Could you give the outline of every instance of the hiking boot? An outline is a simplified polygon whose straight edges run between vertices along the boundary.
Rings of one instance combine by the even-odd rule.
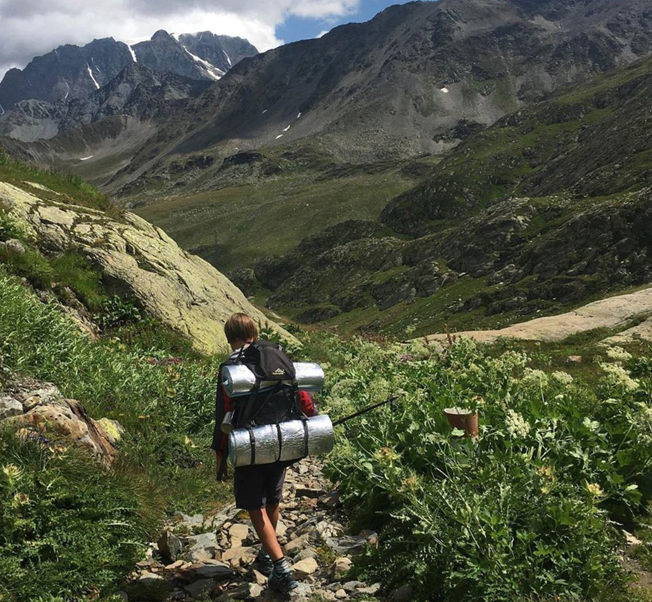
[[[266,577],[270,576],[272,572],[274,567],[272,559],[263,549],[258,554],[252,565],[252,567]]]
[[[278,561],[273,563],[273,569],[271,574],[268,579],[268,587],[273,591],[283,593],[287,593],[298,587],[298,583],[297,583],[286,559],[283,558]]]

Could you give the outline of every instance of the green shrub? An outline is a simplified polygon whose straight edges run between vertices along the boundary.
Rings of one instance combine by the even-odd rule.
[[[24,241],[28,238],[26,230],[21,224],[6,213],[0,208],[0,241],[6,241],[12,239],[16,239]]]
[[[141,541],[146,540],[162,517],[156,507],[159,497],[151,484],[119,469],[109,472],[79,452],[51,444],[44,440],[21,440],[13,433],[0,431],[0,516],[0,557],[2,561],[1,595],[13,602],[47,599],[48,592],[66,600],[82,599],[92,592],[109,589],[117,578],[133,569],[133,564],[142,553]]]
[[[610,520],[630,521],[643,514],[652,495],[652,413],[649,380],[635,380],[621,364],[626,355],[613,353],[601,362],[602,377],[590,386],[563,372],[545,372],[529,369],[527,355],[510,351],[495,358],[471,341],[462,340],[442,355],[420,343],[381,346],[360,340],[348,343],[320,333],[306,344],[307,351],[319,350],[329,366],[323,405],[337,418],[394,393],[399,397],[396,406],[367,415],[347,427],[328,463],[327,473],[339,482],[355,528],[379,529],[382,544],[357,567],[366,578],[382,580],[389,588],[411,582],[420,599],[464,600],[597,600],[599,592],[623,590],[623,578],[616,553],[620,539]],[[481,437],[469,440],[449,426],[442,409],[457,406],[480,411]]]
[[[53,259],[51,263],[55,280],[71,288],[88,309],[92,311],[99,311],[107,301],[106,293],[102,283],[102,276],[99,271],[94,270],[86,258],[74,252],[67,252]]]
[[[99,312],[95,316],[95,320],[102,330],[108,330],[129,324],[136,323],[142,320],[142,316],[140,311],[132,301],[123,299],[116,295],[103,301]]]

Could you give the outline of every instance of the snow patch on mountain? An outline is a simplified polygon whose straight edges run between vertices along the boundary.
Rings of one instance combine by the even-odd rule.
[[[93,75],[91,68],[88,64],[89,63],[86,64],[88,73],[91,79],[96,87],[96,89],[100,89],[100,85],[99,84]]]
[[[217,81],[224,75],[224,72],[207,61],[196,55],[190,52],[185,45],[181,44],[182,49],[189,55],[198,63],[201,65],[208,76]]]
[[[137,58],[135,52],[132,46],[131,45],[127,45],[128,48],[130,52],[134,63],[138,63]]]

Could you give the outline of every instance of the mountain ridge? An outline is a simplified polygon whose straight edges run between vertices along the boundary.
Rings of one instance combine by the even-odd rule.
[[[169,72],[193,79],[216,81],[243,58],[257,54],[257,50],[246,40],[204,32],[196,34],[181,34],[176,38],[159,29],[150,40],[131,45],[109,38],[97,39],[82,47],[71,45],[63,45],[44,55],[36,57],[23,69],[10,69],[0,83],[0,104],[7,113],[20,100],[37,100],[53,102],[84,97],[106,84],[130,63],[139,63],[153,70]]]

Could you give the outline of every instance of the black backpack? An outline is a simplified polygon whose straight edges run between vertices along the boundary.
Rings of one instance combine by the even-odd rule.
[[[237,357],[228,362],[247,366],[256,377],[256,384],[249,395],[233,399],[234,407],[233,426],[237,428],[279,423],[303,417],[299,404],[298,388],[294,366],[279,344],[265,341],[256,341],[241,350]],[[260,390],[262,381],[277,382],[270,389]]]

